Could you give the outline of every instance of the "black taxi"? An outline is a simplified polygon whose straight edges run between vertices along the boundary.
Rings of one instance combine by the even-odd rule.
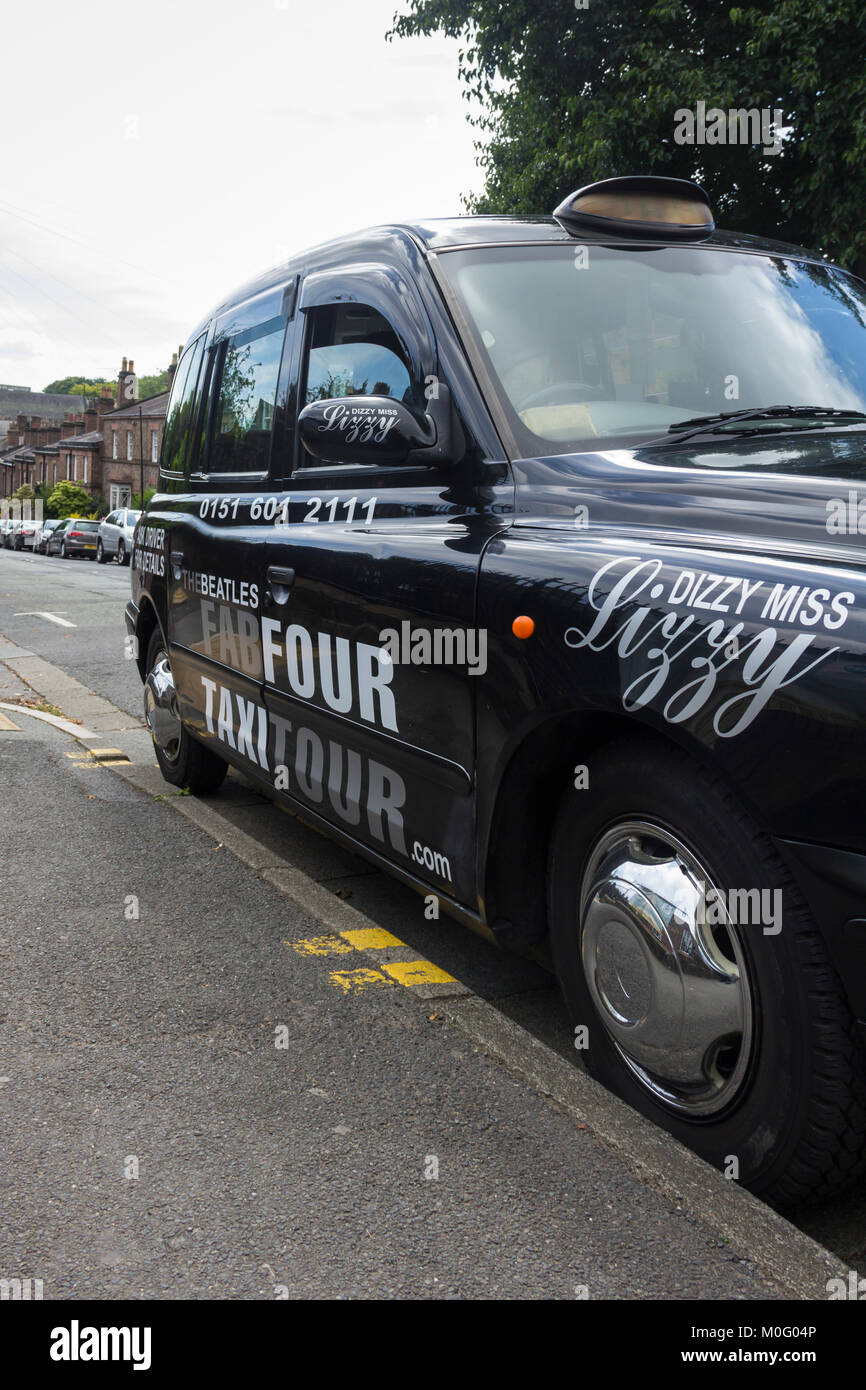
[[[192,332],[173,381],[157,491],[136,527],[127,626],[133,635],[156,756],[166,780],[200,794],[216,791],[230,763],[305,817],[502,943],[522,951],[547,941],[590,1074],[718,1166],[778,1204],[822,1197],[858,1177],[866,1159],[866,739],[866,284],[805,250],[717,230],[703,190],[679,180],[634,176],[592,185],[566,198],[551,218],[473,217],[376,228],[305,252],[224,300]]]

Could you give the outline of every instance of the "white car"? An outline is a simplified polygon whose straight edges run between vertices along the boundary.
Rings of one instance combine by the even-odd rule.
[[[34,520],[15,519],[6,523],[3,535],[3,544],[5,548],[19,551],[25,548],[32,548],[37,524]]]
[[[119,508],[112,512],[100,523],[96,557],[98,564],[106,563],[111,557],[116,557],[119,564],[124,565],[129,563],[132,554],[134,528],[140,516],[140,511],[127,508]]]
[[[47,518],[36,533],[34,551],[41,554],[47,554],[47,542],[51,532],[60,525],[60,519]]]
[[[15,533],[13,543],[13,549],[18,550],[28,549],[35,550],[36,538],[41,528],[41,522],[31,518],[22,520]]]

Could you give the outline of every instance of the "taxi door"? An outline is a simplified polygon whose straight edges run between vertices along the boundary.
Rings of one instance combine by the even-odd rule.
[[[202,740],[228,759],[261,776],[268,776],[266,714],[262,700],[263,667],[261,645],[260,609],[264,580],[266,523],[278,508],[269,467],[277,386],[294,293],[294,281],[234,305],[211,325],[199,370],[198,406],[189,423],[188,493],[176,501],[177,512],[169,537],[168,637],[181,717]]]
[[[449,458],[409,467],[327,463],[314,458],[294,439],[285,524],[271,532],[268,547],[262,634],[266,702],[272,725],[271,765],[282,769],[282,791],[410,874],[465,905],[474,902],[475,692],[486,665],[486,636],[474,629],[476,583],[482,550],[495,525],[497,489],[468,486],[460,464]],[[293,372],[299,412],[309,401],[363,394],[399,398],[422,415],[439,382],[433,334],[413,287],[394,268],[367,266],[310,274],[301,286]]]

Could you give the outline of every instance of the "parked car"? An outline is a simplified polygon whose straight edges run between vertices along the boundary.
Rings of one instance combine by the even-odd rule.
[[[61,534],[59,552],[62,558],[85,558],[95,561],[98,539],[99,521],[71,518]],[[53,535],[58,535],[59,528]]]
[[[16,531],[21,525],[21,519],[15,519],[13,520],[8,520],[4,523],[3,540],[3,547],[9,549],[14,549],[14,540]]]
[[[66,530],[71,523],[72,518],[63,518],[58,521],[56,526],[48,535],[46,539],[46,545],[45,552],[48,556],[61,554],[61,547]]]
[[[36,537],[40,529],[40,523],[33,519],[23,519],[18,525],[13,538],[13,549],[19,551],[26,548],[34,550]]]
[[[37,532],[35,550],[39,553],[43,554],[47,553],[47,542],[50,535],[61,523],[59,519],[49,518],[43,522],[41,529]]]
[[[213,792],[232,763],[263,790],[465,921],[526,952],[548,941],[580,1051],[592,1075],[682,1142],[778,1204],[835,1192],[866,1171],[866,473],[866,283],[815,254],[743,233],[717,232],[705,193],[689,181],[644,177],[606,181],[569,195],[550,218],[471,217],[373,229],[306,252],[226,299],[192,331],[172,384],[156,492],[137,527],[126,625],[137,639],[145,714],[164,779],[194,792]]]
[[[6,548],[6,535],[14,524],[11,518],[0,519],[0,547]]]
[[[140,511],[127,508],[119,508],[108,515],[99,525],[99,532],[96,557],[99,564],[105,563],[114,556],[120,565],[128,564],[132,553],[134,528],[140,516]]]

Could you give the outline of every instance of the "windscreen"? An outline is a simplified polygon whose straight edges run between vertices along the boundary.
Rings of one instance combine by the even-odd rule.
[[[828,265],[710,247],[626,248],[592,244],[472,249],[441,254],[441,263],[458,296],[479,353],[485,361],[522,456],[623,447],[662,437],[677,423],[701,415],[785,404],[866,411],[866,285]]]

